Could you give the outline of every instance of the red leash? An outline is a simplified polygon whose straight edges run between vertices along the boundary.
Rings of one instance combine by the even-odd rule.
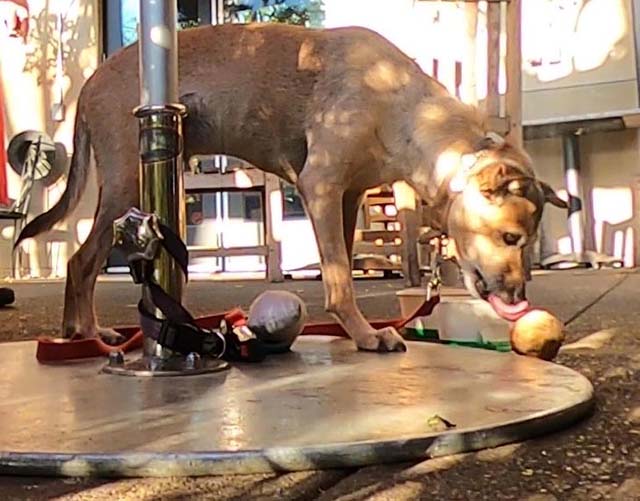
[[[36,359],[41,363],[48,363],[103,356],[108,356],[110,352],[117,351],[127,352],[142,347],[143,340],[142,332],[136,327],[134,328],[115,329],[127,338],[125,342],[116,346],[106,344],[99,337],[87,339],[75,339],[65,340],[42,336],[37,339],[37,344]]]
[[[129,326],[114,329],[126,338],[126,341],[119,345],[108,345],[99,338],[62,340],[44,336],[37,339],[36,359],[41,363],[53,363],[79,359],[108,356],[112,352],[117,351],[128,352],[143,347],[143,334],[138,326]],[[371,325],[377,329],[387,327],[402,328],[409,322],[419,316],[429,316],[439,301],[439,296],[435,296],[426,301],[409,316],[405,319],[384,320],[372,321]],[[238,307],[227,312],[198,318],[195,323],[201,328],[218,328],[223,319],[233,326],[246,320],[246,313]],[[340,337],[348,337],[348,335],[339,323],[329,322],[307,324],[300,335],[328,335]]]
[[[388,327],[393,327],[399,330],[403,328],[408,323],[417,317],[424,316],[429,316],[432,312],[434,308],[439,302],[439,296],[437,295],[428,300],[421,305],[410,315],[406,319],[384,320],[375,320],[370,322],[371,326],[377,329]],[[349,337],[343,327],[338,323],[315,323],[306,325],[300,335],[330,335],[342,337]]]

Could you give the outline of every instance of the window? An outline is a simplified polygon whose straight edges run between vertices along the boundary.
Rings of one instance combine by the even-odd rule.
[[[123,46],[129,45],[137,40],[137,27],[139,16],[139,0],[122,0],[121,9],[121,37],[120,41]]]
[[[105,38],[104,43],[106,57],[122,47],[129,45],[137,40],[137,34],[139,18],[139,0],[104,0],[104,5]],[[178,30],[205,24],[210,24],[212,20],[211,9],[211,0],[177,0],[178,14]]]
[[[224,0],[224,23],[273,22],[301,25],[312,27],[321,27],[324,20],[323,0]]]
[[[228,217],[232,219],[255,222],[262,222],[263,218],[262,201],[262,194],[258,191],[246,191],[240,192],[234,191],[226,192],[228,199]]]
[[[283,220],[305,219],[307,217],[305,211],[301,198],[293,186],[282,182],[283,212]]]
[[[122,27],[121,42],[123,46],[129,45],[137,40],[137,27],[139,19],[140,0],[121,0],[121,19]],[[198,0],[178,0],[178,29],[182,29],[197,26],[203,22],[199,15]]]
[[[311,27],[322,27],[325,17],[323,0],[220,0],[216,3],[209,0],[178,0],[178,26],[182,29],[212,22],[211,4],[222,6],[222,12],[216,13],[214,17],[228,23],[265,22],[276,22],[303,25]],[[138,38],[139,0],[105,0],[105,41],[106,55],[109,55],[121,47],[135,42]],[[230,192],[228,196],[228,216],[233,217],[240,217],[252,222],[261,222],[263,218],[262,198],[256,193],[236,193]],[[197,227],[211,218],[215,218],[215,195],[211,193],[193,193],[188,196],[186,207],[187,226]],[[306,215],[302,202],[294,187],[284,183],[282,187],[283,199],[283,218],[287,220],[304,219]],[[203,173],[218,171],[230,161],[218,155],[202,157],[196,160]]]
[[[300,25],[310,27],[319,28],[323,26],[325,17],[323,0],[223,0],[224,16],[224,23],[273,22]],[[305,219],[306,215],[303,204],[297,192],[293,186],[282,182],[283,208],[283,220]]]
[[[201,225],[204,219],[203,206],[203,196],[207,196],[205,194],[197,193],[190,193],[186,195],[186,222],[188,226],[192,226]],[[215,218],[215,203],[213,206],[213,213],[210,215]]]

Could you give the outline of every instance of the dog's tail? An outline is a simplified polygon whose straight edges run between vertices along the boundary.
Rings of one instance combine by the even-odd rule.
[[[23,240],[34,237],[44,232],[51,230],[56,223],[62,220],[72,211],[76,208],[86,185],[90,163],[90,138],[88,126],[78,105],[74,128],[74,145],[66,187],[64,192],[56,204],[46,212],[36,217],[24,227],[15,243],[14,248],[18,246]]]

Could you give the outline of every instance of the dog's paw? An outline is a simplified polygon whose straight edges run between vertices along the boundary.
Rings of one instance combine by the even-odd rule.
[[[113,346],[121,344],[126,341],[126,337],[116,331],[112,329],[106,328],[98,328],[98,335],[102,341],[108,344]]]
[[[62,331],[62,338],[67,339],[75,339],[81,337],[77,333],[75,326],[63,326]]]
[[[381,353],[394,352],[407,352],[407,347],[403,339],[394,327],[387,327],[376,331],[370,335],[357,340],[356,343],[359,350],[366,351],[373,351]]]

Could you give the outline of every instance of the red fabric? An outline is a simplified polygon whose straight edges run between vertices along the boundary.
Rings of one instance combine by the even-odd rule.
[[[111,351],[118,351],[127,352],[136,349],[141,348],[143,344],[143,336],[141,331],[137,328],[119,330],[120,333],[127,336],[127,340],[122,344],[117,346],[112,346],[108,345],[98,338],[70,340],[71,341],[63,341],[47,337],[40,337],[37,344],[36,359],[41,363],[49,363],[62,362],[68,360],[87,358],[102,356],[108,356]]]
[[[143,334],[137,326],[115,328],[128,339],[122,345],[112,346],[106,344],[98,338],[84,339],[73,339],[65,341],[44,336],[38,339],[36,355],[38,362],[45,364],[77,359],[108,356],[110,352],[118,350],[126,352],[142,347],[143,341]],[[202,328],[218,328],[223,319],[232,325],[246,325],[246,313],[237,307],[227,312],[201,317],[195,320],[196,325]],[[441,298],[436,295],[416,309],[409,317],[403,319],[381,320],[370,322],[374,328],[383,328],[389,326],[399,329],[418,316],[429,316]],[[349,337],[339,323],[316,323],[306,325],[300,335],[331,335],[341,337]]]
[[[5,141],[4,108],[4,98],[2,90],[2,84],[0,81],[0,205],[8,206],[10,203],[8,195],[7,176],[7,163]]]
[[[13,3],[21,7],[22,7],[28,11],[29,9],[28,0],[0,0],[0,2],[6,1],[5,2]]]
[[[29,9],[28,0],[0,0],[0,8],[1,12],[0,21],[6,24],[6,29],[10,30],[10,36],[23,38],[26,43],[29,29]],[[3,4],[5,8],[1,9]]]
[[[115,330],[127,338],[122,344],[114,346],[106,344],[99,338],[84,339],[80,338],[65,340],[57,339],[46,336],[42,336],[37,339],[36,359],[42,364],[63,362],[70,360],[98,357],[105,357],[114,351],[120,351],[124,353],[143,347],[143,334],[139,327],[134,326],[116,328]],[[204,328],[218,328],[223,319],[233,325],[240,325],[245,323],[246,315],[241,309],[236,308],[228,312],[196,319],[196,324]]]

